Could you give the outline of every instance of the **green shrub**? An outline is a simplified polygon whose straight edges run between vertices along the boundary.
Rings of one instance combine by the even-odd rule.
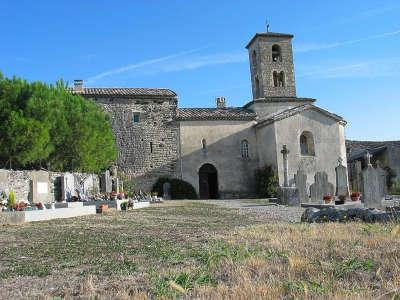
[[[8,199],[7,206],[10,210],[16,203],[15,193],[12,191],[10,191]]]
[[[157,193],[158,196],[161,197],[163,196],[163,186],[165,182],[169,182],[171,185],[171,198],[174,199],[198,199],[197,194],[193,186],[189,183],[185,181],[178,179],[174,178],[160,177],[154,185],[153,184],[152,192]]]
[[[277,195],[279,183],[278,181],[278,177],[276,172],[272,166],[267,165],[262,168],[256,170],[255,172],[256,188],[256,192],[258,196],[263,198],[276,197]]]

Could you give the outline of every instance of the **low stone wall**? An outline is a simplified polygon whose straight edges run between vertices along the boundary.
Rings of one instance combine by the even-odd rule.
[[[69,176],[74,179],[68,186],[72,195],[77,190],[87,195],[91,195],[98,192],[100,189],[99,184],[100,184],[98,175],[92,174],[80,173],[54,172],[29,170],[24,170],[20,171],[0,169],[0,193],[5,191],[7,195],[10,191],[14,191],[17,201],[25,201],[37,203],[37,202],[48,203],[62,200],[64,191],[62,185],[62,180],[64,176]]]

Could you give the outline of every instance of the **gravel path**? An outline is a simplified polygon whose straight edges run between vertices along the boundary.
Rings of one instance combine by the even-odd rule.
[[[270,203],[266,200],[252,199],[235,199],[233,200],[207,200],[208,203],[219,205],[231,208],[235,208],[240,209],[240,213],[246,214],[250,214],[254,217],[264,219],[284,221],[292,223],[300,222],[301,216],[305,209],[300,207],[292,207],[286,206]]]

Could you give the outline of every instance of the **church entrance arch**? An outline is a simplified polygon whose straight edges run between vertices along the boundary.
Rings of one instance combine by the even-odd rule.
[[[217,199],[219,195],[218,188],[218,173],[216,168],[212,164],[206,163],[201,166],[199,170],[199,190],[200,198],[203,199]]]

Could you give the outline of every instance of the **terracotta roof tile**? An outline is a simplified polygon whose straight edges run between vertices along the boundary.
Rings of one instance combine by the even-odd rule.
[[[244,120],[255,120],[256,114],[249,110],[242,108],[230,107],[228,108],[184,108],[178,109],[178,120],[184,121],[199,120],[239,120],[237,121]]]
[[[81,90],[75,90],[72,88],[69,89],[71,92],[85,96],[125,96],[136,97],[144,96],[167,97],[176,97],[177,95],[175,92],[169,89],[159,88],[94,88],[86,87]]]

